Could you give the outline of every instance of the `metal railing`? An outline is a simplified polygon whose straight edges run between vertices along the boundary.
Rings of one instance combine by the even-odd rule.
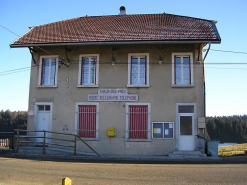
[[[46,131],[38,131],[22,130],[17,129],[13,130],[16,132],[16,152],[18,153],[19,148],[20,144],[26,144],[33,143],[39,146],[42,146],[43,148],[43,154],[47,153],[46,152],[46,146],[51,145],[68,148],[73,148],[74,150],[74,155],[76,155],[77,149],[77,140],[78,140],[83,143],[91,150],[97,155],[99,156],[99,154],[90,146],[83,140],[77,135],[73,134],[68,134],[56,132]],[[70,136],[74,139],[64,139],[58,136],[61,136]],[[73,143],[70,145],[68,145],[60,144],[65,142],[68,144],[69,143]],[[21,132],[26,132],[26,135],[20,135]],[[24,141],[21,140],[22,138],[30,139],[29,140]],[[63,141],[59,143],[50,142],[53,141]],[[35,135],[31,135],[31,133],[35,133]],[[52,134],[53,135],[53,137],[49,136]],[[41,133],[39,134],[37,136],[37,133]],[[57,136],[58,137],[54,137],[55,136]],[[33,139],[34,140],[30,140],[31,139]]]
[[[204,137],[199,135],[194,135],[198,138],[196,139],[203,139],[204,140],[205,148],[205,154],[207,154],[207,146],[208,148],[207,144],[207,140],[208,142],[207,138]]]
[[[0,147],[4,148],[13,149],[13,140],[14,132],[0,132]]]

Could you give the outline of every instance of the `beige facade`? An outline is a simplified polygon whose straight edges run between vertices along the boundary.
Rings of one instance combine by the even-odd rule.
[[[193,150],[197,150],[204,151],[204,143],[202,139],[198,139],[196,135],[198,134],[204,137],[204,130],[203,126],[198,127],[198,118],[204,117],[204,83],[202,55],[202,44],[119,44],[117,45],[89,45],[67,46],[71,51],[67,53],[70,61],[69,67],[62,65],[56,69],[56,86],[50,87],[46,87],[39,85],[40,79],[40,58],[51,55],[58,55],[65,58],[64,47],[58,46],[42,47],[51,54],[49,54],[42,50],[34,53],[34,57],[37,62],[34,66],[31,71],[29,105],[28,130],[37,130],[37,105],[51,105],[49,120],[50,130],[55,132],[77,134],[78,132],[78,113],[77,106],[80,104],[96,104],[98,109],[97,118],[97,127],[98,129],[96,138],[82,138],[100,154],[125,155],[166,155],[175,150],[181,150],[181,140],[179,130],[179,118],[178,107],[184,105],[189,105],[194,107],[193,117]],[[130,104],[143,104],[148,105],[149,109],[148,134],[148,139],[143,140],[139,139],[130,139],[126,138],[128,130],[128,116],[126,107]],[[146,77],[149,81],[149,85],[145,87],[139,86],[128,86],[128,57],[130,53],[148,54],[149,60],[149,73]],[[98,75],[98,86],[90,87],[84,87],[78,86],[79,60],[79,55],[97,54],[99,58]],[[174,53],[187,55],[191,55],[191,85],[183,86],[173,85],[174,70],[173,57]],[[128,93],[138,95],[138,101],[131,102],[119,101],[88,101],[88,94],[98,94],[98,89],[127,89]],[[153,138],[153,122],[171,122],[174,133],[172,138]],[[116,133],[114,137],[108,137],[108,128],[115,127]],[[112,55],[116,64],[112,66]],[[159,64],[160,57],[162,57],[162,64]]]

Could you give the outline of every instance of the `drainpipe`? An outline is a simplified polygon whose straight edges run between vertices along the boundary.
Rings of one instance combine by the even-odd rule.
[[[211,46],[211,45],[210,41],[209,44],[208,42],[209,46],[205,55],[203,59],[203,80],[204,94],[204,116],[206,119],[206,94],[205,79],[205,63],[204,62],[209,51]]]
[[[204,96],[204,116],[206,119],[206,93],[205,78],[205,64],[204,62],[209,51],[211,46],[211,45],[210,41],[209,44],[208,42],[209,46],[205,55],[203,59],[203,80]],[[206,125],[204,131],[205,131],[204,135],[205,141],[205,146],[204,150],[205,148],[205,152],[207,155],[207,146],[208,148],[207,144],[206,133],[207,132]]]

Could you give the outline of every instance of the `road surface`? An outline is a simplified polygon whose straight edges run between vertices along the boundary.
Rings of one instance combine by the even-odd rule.
[[[32,159],[9,158],[5,157],[0,157],[0,185],[61,185],[63,178],[68,177],[72,179],[72,185],[102,184],[113,185],[127,185],[132,184],[136,185],[175,184],[232,184],[247,184],[247,164],[133,164],[89,163],[72,161],[72,162],[53,161]]]

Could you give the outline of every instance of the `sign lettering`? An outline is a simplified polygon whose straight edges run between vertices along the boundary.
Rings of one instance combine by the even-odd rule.
[[[123,101],[127,102],[132,101],[138,101],[138,95],[136,94],[128,94],[128,90],[126,89],[99,89],[98,92],[98,94],[88,94],[88,101]]]

